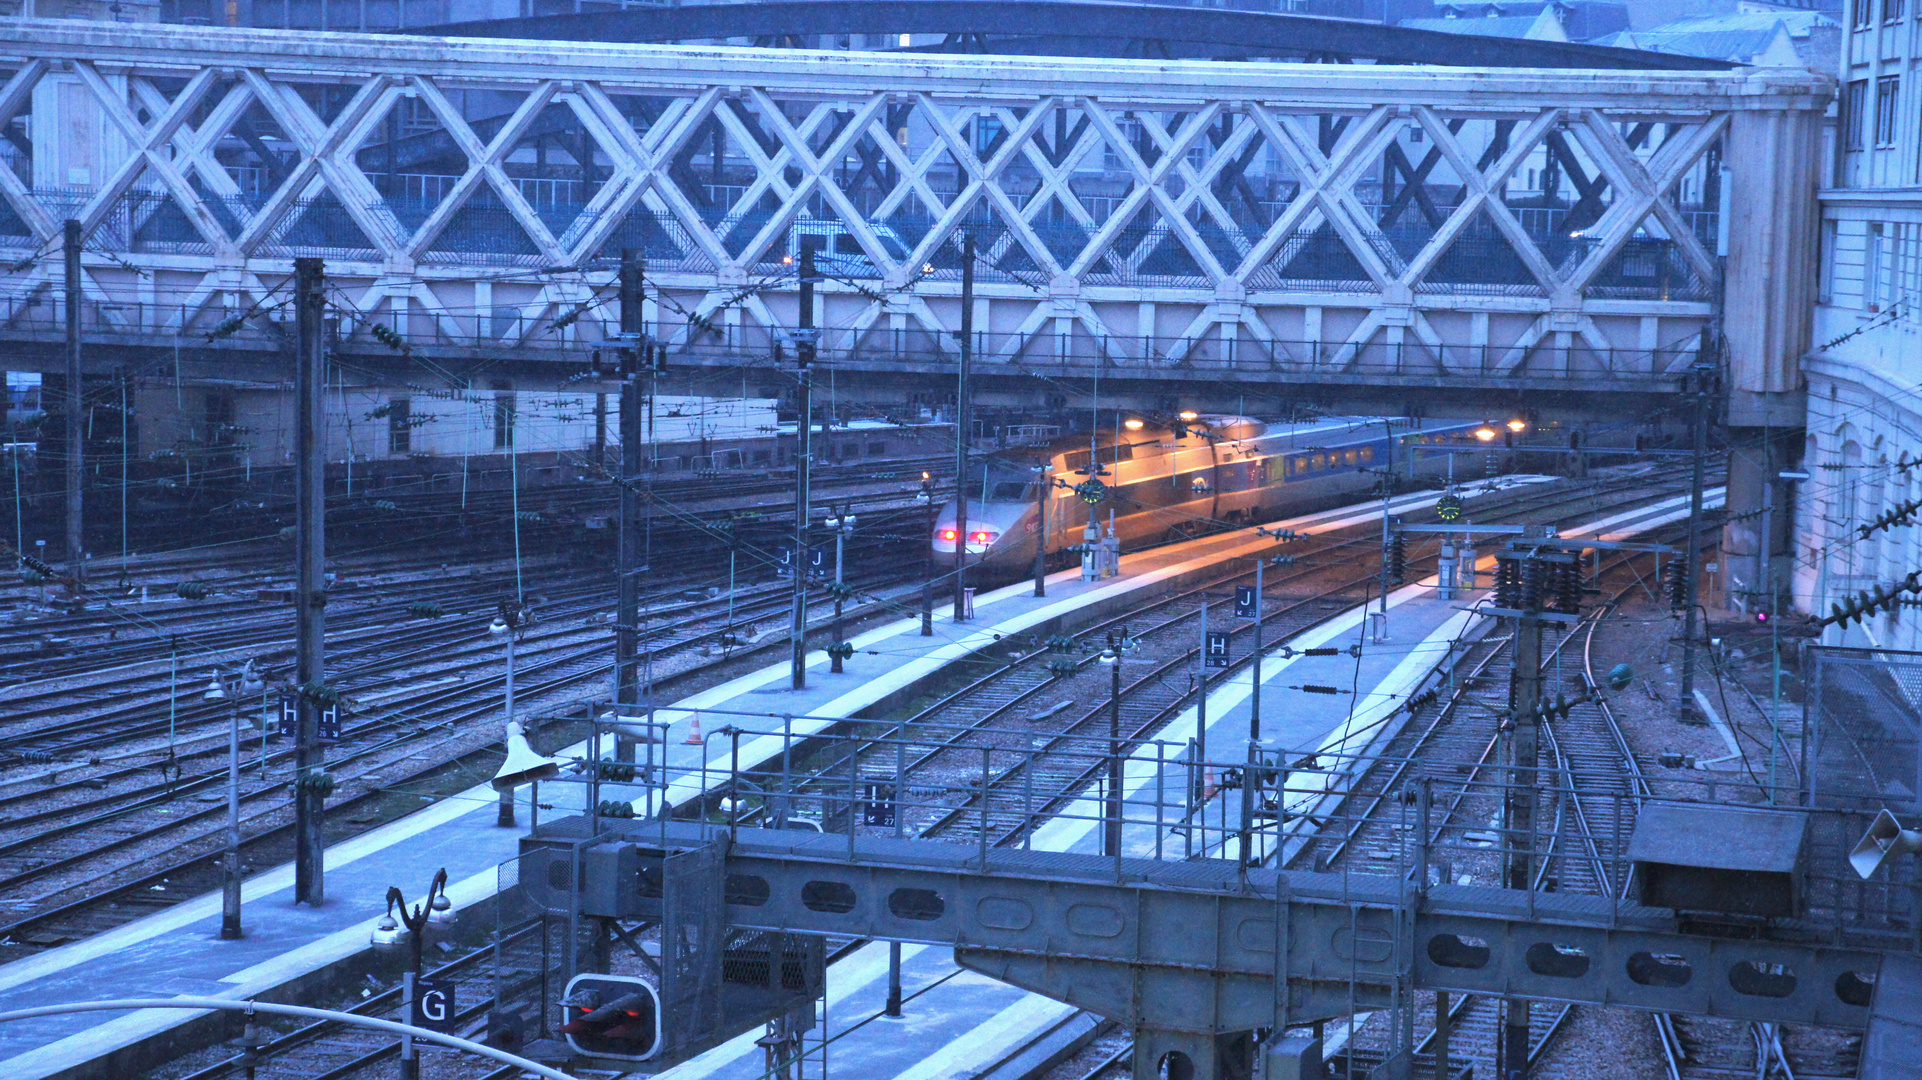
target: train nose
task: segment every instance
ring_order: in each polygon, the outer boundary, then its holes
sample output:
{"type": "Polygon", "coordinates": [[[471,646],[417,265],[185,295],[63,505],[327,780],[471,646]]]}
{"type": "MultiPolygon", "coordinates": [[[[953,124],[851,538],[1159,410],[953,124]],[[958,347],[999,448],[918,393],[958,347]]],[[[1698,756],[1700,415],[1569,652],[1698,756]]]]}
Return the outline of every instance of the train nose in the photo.
{"type": "MultiPolygon", "coordinates": [[[[968,531],[967,551],[972,555],[984,553],[1001,535],[995,530],[982,529],[968,531]]],[[[951,526],[946,526],[937,529],[934,536],[934,548],[937,553],[952,555],[956,548],[957,530],[951,526]]]]}

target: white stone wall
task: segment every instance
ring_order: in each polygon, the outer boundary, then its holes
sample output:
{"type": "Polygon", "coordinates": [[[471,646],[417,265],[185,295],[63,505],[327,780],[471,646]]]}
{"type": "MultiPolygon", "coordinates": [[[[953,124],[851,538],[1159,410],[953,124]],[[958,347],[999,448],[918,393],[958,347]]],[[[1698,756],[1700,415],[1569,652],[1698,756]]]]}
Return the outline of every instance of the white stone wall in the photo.
{"type": "MultiPolygon", "coordinates": [[[[1814,317],[1814,346],[1802,364],[1809,392],[1804,467],[1812,479],[1799,485],[1793,587],[1798,607],[1821,612],[1846,594],[1899,580],[1922,567],[1922,530],[1910,525],[1862,537],[1859,527],[1922,491],[1922,469],[1897,464],[1922,461],[1922,187],[1922,75],[1915,62],[1922,51],[1922,3],[1849,0],[1839,76],[1844,85],[1835,184],[1824,192],[1819,298],[1814,317]],[[1893,86],[1894,107],[1878,133],[1877,110],[1882,86],[1893,86]],[[1849,84],[1861,87],[1851,99],[1849,84]]],[[[1908,609],[1826,637],[1829,642],[1922,649],[1922,610],[1908,609]]]]}
{"type": "MultiPolygon", "coordinates": [[[[1922,526],[1899,527],[1864,538],[1858,529],[1896,505],[1922,494],[1922,469],[1897,467],[1900,462],[1922,462],[1922,398],[1918,398],[1916,376],[1922,351],[1922,328],[1911,322],[1880,325],[1808,362],[1809,404],[1804,467],[1812,479],[1799,484],[1793,586],[1798,608],[1825,611],[1839,597],[1899,580],[1922,567],[1922,526]]],[[[1922,610],[1908,609],[1850,629],[1846,635],[1830,630],[1826,642],[1910,649],[1922,648],[1922,610]]]]}

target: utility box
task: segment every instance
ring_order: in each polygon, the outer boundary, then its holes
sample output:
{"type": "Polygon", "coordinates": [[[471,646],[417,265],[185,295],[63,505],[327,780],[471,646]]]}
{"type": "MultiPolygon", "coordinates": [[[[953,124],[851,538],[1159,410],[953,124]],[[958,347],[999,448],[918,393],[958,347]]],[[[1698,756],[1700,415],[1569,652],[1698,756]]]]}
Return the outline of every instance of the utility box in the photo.
{"type": "Polygon", "coordinates": [[[1715,804],[1650,802],[1641,808],[1627,849],[1640,885],[1640,902],[1646,906],[1670,908],[1680,913],[1737,918],[1742,920],[1796,918],[1802,913],[1801,873],[1807,830],[1807,816],[1795,812],[1715,804]]]}

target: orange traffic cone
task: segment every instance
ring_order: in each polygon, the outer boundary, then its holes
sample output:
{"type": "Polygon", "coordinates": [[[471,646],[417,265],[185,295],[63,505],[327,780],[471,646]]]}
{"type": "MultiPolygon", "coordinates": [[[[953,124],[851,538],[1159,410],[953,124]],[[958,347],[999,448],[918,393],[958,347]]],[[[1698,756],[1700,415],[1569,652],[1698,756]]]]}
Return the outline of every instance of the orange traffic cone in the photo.
{"type": "Polygon", "coordinates": [[[690,745],[700,745],[704,743],[704,738],[702,732],[700,719],[697,714],[691,721],[689,732],[684,742],[690,745]]]}

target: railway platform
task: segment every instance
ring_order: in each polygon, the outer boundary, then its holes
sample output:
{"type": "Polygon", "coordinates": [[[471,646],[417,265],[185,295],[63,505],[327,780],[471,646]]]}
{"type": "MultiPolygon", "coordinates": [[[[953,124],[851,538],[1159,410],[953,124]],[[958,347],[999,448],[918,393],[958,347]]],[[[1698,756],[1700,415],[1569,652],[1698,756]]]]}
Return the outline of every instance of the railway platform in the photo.
{"type": "MultiPolygon", "coordinates": [[[[1440,677],[1495,620],[1476,613],[1487,591],[1466,589],[1443,601],[1433,575],[1389,592],[1387,640],[1375,642],[1364,609],[1379,611],[1380,601],[1348,607],[1293,637],[1266,646],[1259,746],[1292,762],[1319,755],[1327,764],[1320,774],[1305,774],[1289,784],[1292,817],[1279,842],[1292,848],[1341,797],[1343,762],[1377,753],[1399,729],[1407,696],[1440,677]],[[1330,646],[1342,649],[1334,656],[1303,656],[1300,651],[1330,646]],[[1338,694],[1303,692],[1306,684],[1336,687],[1338,694]]],[[[1034,1063],[1068,1055],[1094,1033],[1094,1019],[1070,1006],[957,967],[945,951],[903,946],[902,982],[907,1001],[901,1018],[882,1017],[888,971],[887,944],[872,942],[829,970],[829,1071],[884,1080],[950,1080],[1021,1075],[1034,1063]]],[[[1134,857],[1181,859],[1189,853],[1183,790],[1185,765],[1144,745],[1124,767],[1123,854],[1134,857]]],[[[1243,668],[1208,695],[1205,761],[1238,760],[1251,734],[1253,669],[1243,668]]],[[[1093,790],[1033,832],[1030,843],[1035,849],[1099,853],[1103,797],[1093,790]]],[[[751,1033],[660,1074],[661,1080],[757,1080],[765,1070],[751,1033]]],[[[1687,517],[1687,498],[1672,498],[1590,520],[1561,533],[1572,538],[1624,540],[1687,517]]],[[[1240,816],[1239,791],[1214,792],[1200,811],[1212,855],[1236,855],[1232,821],[1240,816]]],[[[1199,710],[1190,706],[1156,737],[1155,747],[1181,744],[1203,733],[1199,710]]],[[[1491,584],[1494,559],[1489,555],[1478,563],[1480,583],[1491,584]]],[[[1721,490],[1710,490],[1709,505],[1720,505],[1721,490]]],[[[1272,837],[1257,855],[1272,857],[1272,837]]]]}
{"type": "MultiPolygon", "coordinates": [[[[499,891],[500,865],[514,859],[523,830],[495,825],[498,800],[492,788],[481,784],[327,849],[327,903],[317,908],[294,905],[291,865],[253,875],[243,889],[246,936],[236,942],[219,940],[220,895],[206,894],[112,930],[0,967],[0,1009],[129,996],[204,996],[280,1000],[367,961],[373,925],[384,911],[387,887],[397,884],[411,896],[441,866],[450,874],[449,898],[458,909],[484,905],[499,891]]],[[[1007,637],[1048,633],[1119,611],[1153,593],[1201,577],[1221,563],[1271,550],[1274,543],[1246,529],[1122,556],[1119,576],[1084,583],[1076,570],[1051,575],[1044,599],[1025,580],[975,597],[974,619],[958,624],[937,607],[933,636],[921,636],[919,613],[860,634],[843,674],[831,674],[825,652],[809,653],[807,688],[790,690],[788,663],[774,664],[660,708],[658,718],[673,725],[663,750],[682,781],[668,795],[677,804],[697,794],[704,777],[724,781],[734,749],[712,735],[733,716],[789,717],[787,736],[804,736],[899,699],[945,668],[1007,637]],[[689,746],[685,734],[705,720],[708,740],[689,746]]],[[[208,1015],[178,1010],[43,1018],[0,1026],[0,1075],[15,1080],[125,1078],[198,1037],[192,1025],[209,1023],[208,1015]]],[[[1310,535],[1379,520],[1383,504],[1373,501],[1269,523],[1310,535]]],[[[585,787],[555,783],[540,790],[557,814],[575,810],[585,787]]],[[[782,735],[742,743],[739,760],[744,768],[780,752],[782,735]]],[[[1439,492],[1421,492],[1392,499],[1389,511],[1402,515],[1433,505],[1439,492]]],[[[997,1000],[1000,985],[966,976],[984,1001],[997,1000]]],[[[863,969],[842,963],[833,978],[846,984],[863,969]]],[[[951,966],[945,958],[925,957],[932,973],[951,966]]],[[[581,744],[558,751],[559,758],[586,754],[581,744]]],[[[1547,478],[1509,477],[1507,484],[1538,482],[1547,478]]]]}

